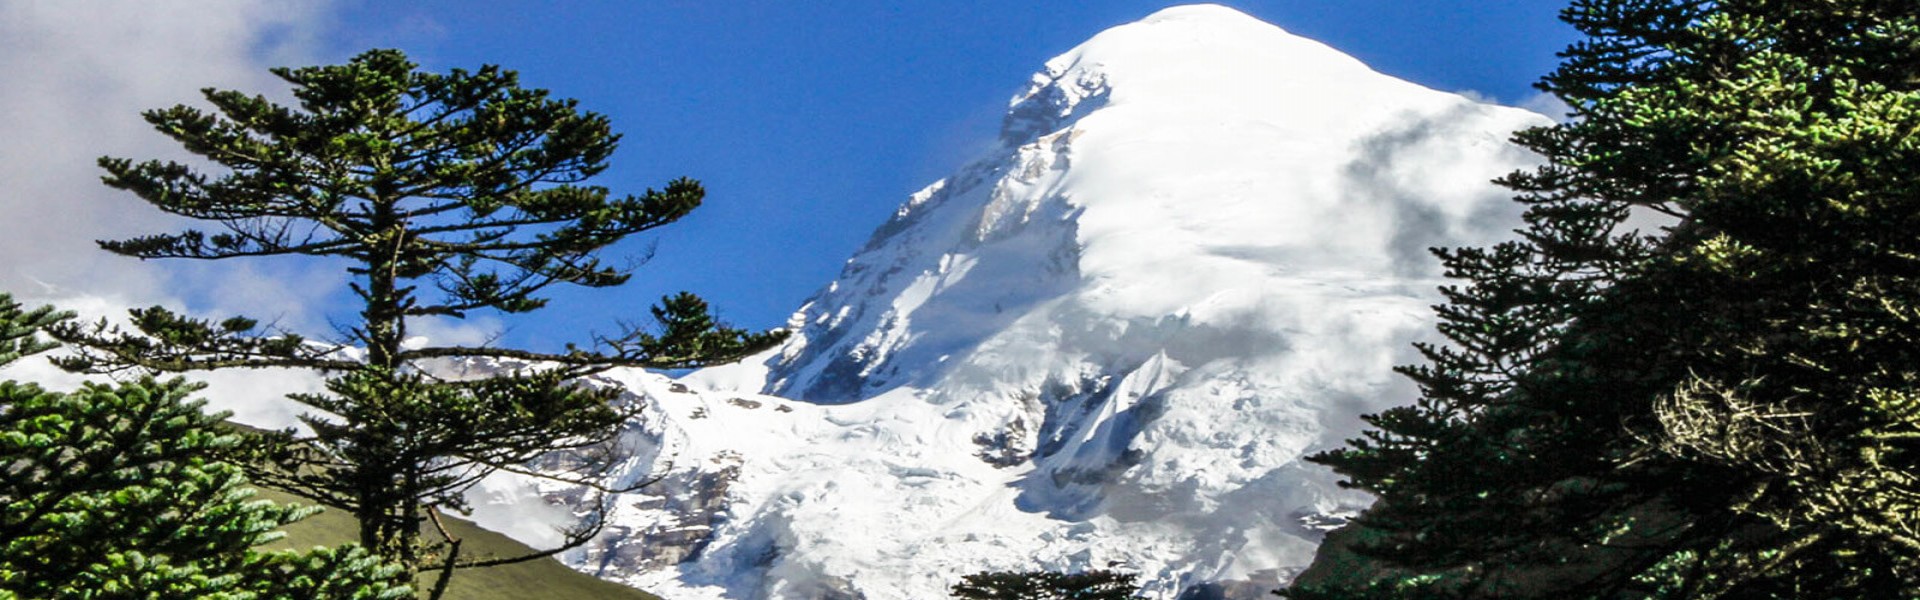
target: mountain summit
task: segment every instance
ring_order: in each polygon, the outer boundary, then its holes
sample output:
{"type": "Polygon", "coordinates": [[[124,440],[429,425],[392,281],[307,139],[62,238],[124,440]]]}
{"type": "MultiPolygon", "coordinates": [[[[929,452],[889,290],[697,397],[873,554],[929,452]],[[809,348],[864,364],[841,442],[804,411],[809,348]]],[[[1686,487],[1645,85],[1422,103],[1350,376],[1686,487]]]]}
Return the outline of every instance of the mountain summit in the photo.
{"type": "MultiPolygon", "coordinates": [[[[818,402],[843,402],[868,398],[901,385],[946,389],[962,366],[1009,333],[1089,321],[1182,316],[1184,327],[1215,324],[1241,330],[1233,316],[1251,317],[1302,278],[1357,278],[1375,286],[1434,273],[1426,247],[1506,232],[1504,194],[1486,183],[1526,159],[1505,140],[1515,127],[1544,122],[1531,113],[1479,104],[1375,73],[1353,58],[1227,8],[1204,4],[1164,10],[1136,23],[1109,30],[1051,62],[1013,102],[1003,127],[1001,154],[973,164],[913,196],[848,264],[841,278],[802,308],[794,323],[800,334],[773,365],[767,392],[818,402]]],[[[1003,364],[986,364],[988,380],[1008,380],[1003,364]]]]}
{"type": "Polygon", "coordinates": [[[1175,7],[1105,32],[1051,61],[1010,104],[997,149],[910,197],[834,280],[795,314],[791,342],[747,364],[711,369],[677,381],[641,372],[609,373],[604,384],[627,386],[649,411],[628,433],[638,451],[624,480],[659,477],[660,483],[623,499],[603,540],[567,558],[575,566],[677,598],[936,598],[962,575],[985,570],[1110,568],[1140,573],[1152,598],[1261,597],[1308,563],[1325,527],[1368,502],[1300,458],[1357,432],[1359,415],[1415,397],[1390,367],[1413,360],[1410,342],[1427,339],[1438,276],[1428,246],[1489,243],[1518,223],[1505,193],[1487,182],[1534,160],[1505,141],[1513,130],[1549,122],[1540,115],[1431,90],[1374,72],[1349,56],[1222,6],[1175,7]]]}

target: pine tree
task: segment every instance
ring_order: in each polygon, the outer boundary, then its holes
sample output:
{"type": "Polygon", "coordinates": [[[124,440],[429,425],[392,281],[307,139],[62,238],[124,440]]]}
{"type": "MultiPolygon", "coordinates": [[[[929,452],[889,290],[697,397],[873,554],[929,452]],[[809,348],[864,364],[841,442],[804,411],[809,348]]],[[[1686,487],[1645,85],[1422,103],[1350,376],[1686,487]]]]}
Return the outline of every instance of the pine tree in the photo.
{"type": "MultiPolygon", "coordinates": [[[[196,385],[146,378],[114,386],[89,384],[72,393],[49,392],[27,383],[0,382],[0,598],[71,599],[200,598],[241,600],[286,598],[358,600],[393,599],[409,592],[396,578],[400,571],[357,547],[259,552],[254,547],[278,538],[277,529],[313,511],[248,500],[252,493],[238,467],[212,458],[240,443],[240,437],[224,430],[220,415],[205,414],[201,402],[186,400],[196,385]]],[[[0,296],[0,365],[50,347],[33,333],[68,316],[47,308],[25,311],[7,296],[0,296]]]]}
{"type": "MultiPolygon", "coordinates": [[[[655,311],[659,334],[637,328],[556,354],[490,346],[408,346],[408,325],[425,318],[462,318],[475,311],[523,313],[544,307],[542,293],[559,284],[606,288],[628,280],[628,269],[604,263],[598,253],[627,236],[671,223],[698,206],[704,191],[685,178],[636,196],[618,196],[586,181],[603,171],[619,139],[605,117],[518,84],[516,73],[493,66],[438,74],[421,71],[399,51],[375,49],[340,65],[275,70],[300,102],[291,108],[236,91],[204,90],[211,112],[182,105],[145,113],[151,125],[222,170],[210,174],[181,163],[102,158],[106,182],[172,214],[198,220],[212,227],[100,243],[105,250],[133,257],[215,260],[270,256],[323,257],[346,265],[357,308],[338,339],[324,344],[244,318],[201,321],[158,307],[133,311],[130,330],[99,323],[56,328],[54,335],[83,349],[61,365],[79,371],[169,371],[277,367],[312,369],[329,374],[328,393],[294,397],[320,411],[305,418],[311,435],[279,434],[258,458],[274,464],[254,475],[269,484],[352,512],[361,524],[361,542],[384,557],[417,570],[500,563],[460,559],[457,539],[428,546],[419,535],[438,509],[463,510],[461,492],[486,475],[550,452],[610,444],[630,412],[611,404],[615,391],[571,384],[576,377],[617,366],[684,368],[734,360],[776,342],[776,336],[720,326],[696,296],[676,295],[655,311]],[[497,376],[455,380],[436,377],[423,361],[507,360],[525,367],[497,376]],[[365,358],[348,356],[346,345],[362,350],[365,358]]],[[[598,522],[589,517],[568,543],[584,542],[598,522]]]]}
{"type": "Polygon", "coordinates": [[[203,402],[186,400],[198,385],[144,378],[113,386],[89,384],[71,393],[48,392],[30,384],[0,381],[0,461],[6,465],[0,486],[0,598],[215,598],[228,599],[271,598],[390,599],[409,595],[397,566],[388,565],[358,546],[261,552],[253,548],[281,537],[278,529],[314,511],[254,501],[241,468],[214,458],[242,443],[241,436],[223,431],[222,414],[203,413],[203,402]]]}
{"type": "Polygon", "coordinates": [[[1106,570],[1096,570],[1080,573],[1065,573],[1045,571],[1016,572],[985,572],[964,576],[963,581],[951,587],[952,597],[970,600],[1131,600],[1139,589],[1135,582],[1137,575],[1106,570]]]}
{"type": "MultiPolygon", "coordinates": [[[[1920,6],[1910,2],[1734,0],[1579,0],[1562,15],[1588,36],[1541,85],[1574,108],[1573,121],[1517,136],[1550,164],[1503,180],[1529,208],[1521,240],[1496,246],[1441,251],[1449,275],[1464,281],[1438,310],[1448,345],[1423,347],[1428,363],[1404,369],[1423,389],[1416,403],[1368,417],[1374,428],[1347,448],[1314,457],[1380,499],[1346,535],[1365,566],[1339,578],[1318,567],[1288,593],[1295,598],[1868,598],[1920,596],[1920,389],[1920,235],[1920,6]],[[1627,228],[1632,214],[1669,214],[1674,224],[1654,233],[1627,228]]],[[[1339,544],[1324,548],[1322,561],[1341,561],[1339,544]]]]}

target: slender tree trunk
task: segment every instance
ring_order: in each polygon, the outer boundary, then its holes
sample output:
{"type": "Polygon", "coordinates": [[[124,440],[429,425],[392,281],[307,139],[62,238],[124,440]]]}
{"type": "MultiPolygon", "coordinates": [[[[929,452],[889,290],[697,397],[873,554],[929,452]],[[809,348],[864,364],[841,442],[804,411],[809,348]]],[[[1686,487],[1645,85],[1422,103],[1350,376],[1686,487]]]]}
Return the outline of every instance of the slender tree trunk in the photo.
{"type": "Polygon", "coordinates": [[[406,233],[405,224],[394,215],[390,205],[382,203],[382,208],[376,212],[376,248],[368,255],[366,296],[362,319],[367,346],[368,366],[394,373],[400,366],[398,356],[405,333],[402,292],[399,288],[397,271],[401,260],[400,251],[405,242],[406,233]]]}
{"type": "MultiPolygon", "coordinates": [[[[417,474],[407,459],[413,432],[393,429],[394,423],[364,423],[358,425],[369,432],[378,432],[363,447],[360,514],[363,543],[378,553],[412,571],[419,568],[417,542],[420,519],[416,500],[395,490],[413,490],[417,474]]],[[[398,356],[405,336],[404,313],[406,291],[400,287],[398,274],[406,233],[406,223],[395,214],[393,203],[379,196],[370,200],[374,206],[375,239],[367,259],[365,306],[361,316],[367,351],[367,368],[371,374],[385,380],[384,390],[398,389],[392,384],[403,366],[398,356]]],[[[407,398],[363,398],[363,402],[394,406],[407,398]]]]}

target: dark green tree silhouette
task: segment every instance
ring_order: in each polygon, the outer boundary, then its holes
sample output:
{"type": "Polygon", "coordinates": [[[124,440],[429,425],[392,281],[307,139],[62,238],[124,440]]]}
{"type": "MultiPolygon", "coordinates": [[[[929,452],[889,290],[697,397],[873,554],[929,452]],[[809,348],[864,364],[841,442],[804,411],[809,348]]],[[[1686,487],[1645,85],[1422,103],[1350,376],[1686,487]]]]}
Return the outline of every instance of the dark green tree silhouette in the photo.
{"type": "MultiPolygon", "coordinates": [[[[294,598],[372,600],[407,596],[399,570],[356,546],[261,553],[253,548],[281,536],[277,529],[314,511],[255,501],[239,467],[214,458],[242,442],[240,437],[225,430],[220,416],[203,413],[202,402],[186,400],[197,385],[145,378],[113,386],[89,384],[71,393],[50,392],[29,384],[0,381],[0,598],[64,599],[211,598],[236,600],[294,598]]],[[[45,308],[25,312],[9,296],[0,297],[0,365],[48,348],[33,332],[68,316],[45,308]]]]}
{"type": "Polygon", "coordinates": [[[1451,276],[1463,280],[1438,310],[1447,345],[1423,347],[1428,363],[1404,369],[1423,389],[1416,403],[1368,417],[1374,428],[1347,448],[1315,457],[1380,499],[1289,593],[1296,598],[1891,598],[1920,596],[1920,389],[1920,134],[1920,5],[1910,2],[1729,0],[1579,0],[1562,14],[1587,36],[1541,84],[1572,106],[1574,120],[1517,136],[1550,164],[1503,180],[1529,208],[1519,242],[1439,252],[1451,276]],[[1635,215],[1667,214],[1671,226],[1639,232],[1628,221],[1635,215]]]}
{"type": "Polygon", "coordinates": [[[1080,573],[1064,573],[1044,571],[1016,572],[985,572],[964,576],[963,581],[951,587],[952,597],[970,600],[1131,600],[1139,589],[1135,582],[1137,575],[1106,570],[1096,570],[1080,573]]]}
{"type": "MultiPolygon", "coordinates": [[[[205,90],[212,112],[181,105],[145,113],[154,127],[220,169],[208,173],[182,163],[104,158],[105,181],[169,213],[195,219],[211,227],[100,243],[105,250],[133,257],[214,260],[274,256],[321,257],[345,266],[358,307],[328,344],[239,317],[217,322],[190,318],[159,307],[133,311],[130,329],[100,323],[57,328],[52,333],[82,349],[61,365],[79,371],[147,370],[166,371],[277,367],[313,369],[330,375],[328,393],[295,398],[321,411],[306,418],[311,435],[283,432],[260,458],[275,464],[254,475],[264,482],[353,512],[361,524],[361,543],[416,571],[509,561],[458,559],[458,540],[425,544],[419,534],[437,509],[464,510],[461,492],[484,476],[550,452],[609,444],[630,412],[610,404],[617,391],[570,384],[574,378],[616,366],[684,368],[734,360],[776,342],[779,335],[730,329],[714,321],[700,299],[683,293],[654,311],[656,330],[634,329],[555,354],[492,346],[409,346],[408,325],[424,318],[462,318],[475,311],[525,313],[546,305],[542,293],[560,284],[607,288],[627,281],[629,269],[602,261],[600,252],[630,235],[673,222],[699,205],[704,191],[687,178],[631,197],[584,183],[603,169],[618,140],[605,117],[519,85],[515,73],[491,66],[442,74],[422,72],[400,52],[376,49],[343,65],[274,70],[293,87],[294,107],[235,91],[205,90]],[[442,378],[422,363],[498,358],[510,368],[486,377],[442,378]]],[[[589,517],[568,543],[582,543],[598,525],[589,517]]]]}

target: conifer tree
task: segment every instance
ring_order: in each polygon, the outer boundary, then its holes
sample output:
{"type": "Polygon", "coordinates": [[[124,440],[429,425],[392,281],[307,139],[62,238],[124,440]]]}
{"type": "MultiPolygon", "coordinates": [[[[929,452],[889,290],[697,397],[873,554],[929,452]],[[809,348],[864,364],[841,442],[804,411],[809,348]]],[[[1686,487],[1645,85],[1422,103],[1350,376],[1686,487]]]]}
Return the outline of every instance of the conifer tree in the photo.
{"type": "MultiPolygon", "coordinates": [[[[491,346],[409,346],[408,325],[425,318],[462,318],[477,311],[523,313],[539,309],[552,286],[610,287],[628,280],[629,269],[604,262],[598,253],[625,237],[673,222],[700,204],[703,188],[686,178],[628,197],[585,182],[603,171],[619,139],[605,117],[518,84],[516,73],[491,66],[442,74],[422,72],[399,51],[375,49],[340,65],[276,70],[299,103],[289,107],[237,91],[204,90],[211,111],[181,105],[145,113],[152,126],[220,169],[209,173],[177,162],[102,158],[106,182],[168,213],[200,221],[208,227],[99,243],[107,251],[134,257],[220,260],[270,256],[322,257],[344,265],[357,307],[336,339],[320,343],[294,332],[263,328],[252,319],[200,320],[158,307],[133,311],[129,329],[101,323],[56,328],[53,334],[83,349],[61,365],[80,371],[148,370],[166,371],[278,367],[313,369],[330,376],[326,393],[294,397],[319,411],[305,418],[312,434],[281,433],[259,458],[274,463],[255,477],[305,497],[350,510],[361,525],[361,543],[417,571],[499,563],[460,558],[457,539],[428,545],[419,534],[439,509],[464,510],[461,492],[484,476],[553,451],[592,448],[612,441],[629,412],[610,404],[616,391],[569,384],[577,377],[616,366],[684,368],[734,360],[773,343],[779,336],[718,325],[702,301],[688,293],[669,298],[653,312],[657,330],[634,329],[555,353],[491,346]],[[446,380],[421,364],[479,358],[507,359],[524,368],[489,377],[446,380]]],[[[598,522],[590,516],[568,543],[584,542],[598,522]]]]}
{"type": "Polygon", "coordinates": [[[1521,133],[1517,141],[1547,157],[1548,165],[1503,180],[1529,208],[1520,241],[1439,252],[1450,276],[1463,280],[1438,310],[1447,345],[1422,347],[1428,362],[1402,370],[1423,388],[1416,403],[1368,417],[1374,428],[1347,448],[1314,457],[1380,499],[1355,522],[1345,576],[1329,574],[1347,544],[1325,546],[1320,564],[1287,593],[1294,598],[1885,598],[1920,597],[1920,387],[1920,68],[1920,3],[1860,0],[1578,0],[1562,16],[1588,36],[1541,85],[1573,107],[1571,122],[1521,133]],[[1633,214],[1669,214],[1673,225],[1649,233],[1628,228],[1633,214]]]}
{"type": "Polygon", "coordinates": [[[1046,571],[1026,571],[985,572],[964,576],[962,582],[950,587],[951,597],[969,600],[1131,600],[1138,591],[1137,575],[1106,570],[1096,570],[1079,573],[1066,573],[1046,571]]]}
{"type": "MultiPolygon", "coordinates": [[[[58,393],[15,382],[0,382],[0,599],[119,599],[152,598],[376,600],[405,596],[409,591],[398,581],[398,570],[357,547],[259,552],[254,547],[280,537],[275,530],[313,511],[253,501],[240,468],[213,458],[240,443],[240,437],[224,430],[220,415],[204,414],[201,402],[185,399],[197,387],[179,380],[161,381],[145,378],[113,386],[89,384],[71,393],[58,393]]],[[[0,365],[48,348],[33,333],[68,316],[48,309],[24,310],[10,298],[0,294],[0,365]]]]}

